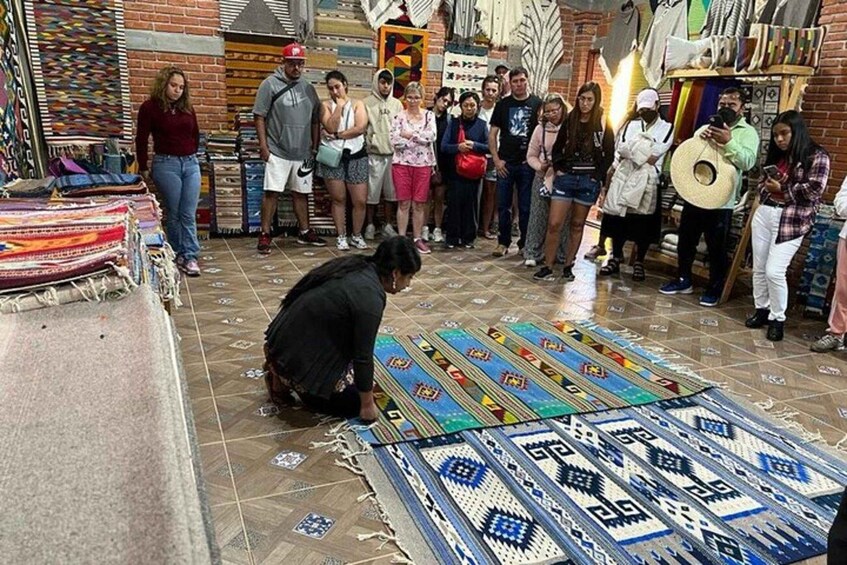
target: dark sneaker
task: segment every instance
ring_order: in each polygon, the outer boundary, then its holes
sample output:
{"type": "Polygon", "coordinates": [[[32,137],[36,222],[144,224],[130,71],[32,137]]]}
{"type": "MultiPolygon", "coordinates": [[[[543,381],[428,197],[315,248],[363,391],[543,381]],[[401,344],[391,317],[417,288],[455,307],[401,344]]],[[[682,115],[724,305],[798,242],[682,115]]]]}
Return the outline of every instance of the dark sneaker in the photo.
{"type": "Polygon", "coordinates": [[[753,315],[746,319],[745,326],[752,329],[761,328],[768,324],[770,311],[766,308],[761,309],[757,309],[753,315]]]}
{"type": "Polygon", "coordinates": [[[320,247],[326,246],[326,241],[322,238],[319,237],[313,229],[309,229],[304,233],[300,233],[297,239],[297,243],[303,245],[310,245],[320,247]]]}
{"type": "Polygon", "coordinates": [[[720,301],[720,296],[708,294],[705,294],[700,297],[699,302],[700,305],[706,307],[714,307],[718,305],[720,301]]]}
{"type": "Polygon", "coordinates": [[[693,294],[693,286],[690,279],[684,278],[680,278],[669,282],[660,287],[659,292],[666,295],[685,294],[693,294]]]}
{"type": "Polygon", "coordinates": [[[784,322],[780,321],[774,320],[770,321],[766,337],[770,341],[778,342],[783,340],[784,334],[784,322]]]}
{"type": "Polygon", "coordinates": [[[190,259],[185,261],[184,265],[183,270],[186,275],[190,277],[199,277],[201,274],[200,268],[197,259],[190,259]]]}
{"type": "Polygon", "coordinates": [[[540,268],[533,276],[534,279],[540,281],[554,281],[556,277],[551,268],[545,265],[540,268]]]}
{"type": "Polygon", "coordinates": [[[259,236],[258,240],[257,249],[258,253],[265,255],[270,254],[272,240],[271,235],[263,232],[259,236]]]}
{"type": "Polygon", "coordinates": [[[571,282],[575,280],[575,276],[573,272],[573,265],[563,267],[562,279],[563,278],[565,282],[571,282]]]}

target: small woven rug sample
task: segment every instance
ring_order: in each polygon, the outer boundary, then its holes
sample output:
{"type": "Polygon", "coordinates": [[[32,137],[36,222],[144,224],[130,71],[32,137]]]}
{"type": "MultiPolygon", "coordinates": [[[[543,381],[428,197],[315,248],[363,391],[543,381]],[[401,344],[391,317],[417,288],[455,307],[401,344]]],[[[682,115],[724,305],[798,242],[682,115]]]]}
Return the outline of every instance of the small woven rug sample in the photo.
{"type": "Polygon", "coordinates": [[[379,411],[377,424],[361,432],[363,440],[375,445],[420,439],[472,429],[512,424],[565,415],[621,408],[692,395],[703,390],[708,386],[687,368],[676,367],[618,334],[598,325],[558,322],[554,324],[517,323],[495,328],[442,330],[429,334],[406,336],[379,335],[374,354],[376,360],[374,394],[379,411]]]}
{"type": "MultiPolygon", "coordinates": [[[[826,553],[827,535],[847,479],[847,465],[829,453],[773,428],[772,424],[714,389],[697,395],[660,401],[647,405],[469,431],[383,446],[357,453],[355,462],[369,483],[402,549],[415,563],[643,563],[786,564],[826,553]]],[[[348,449],[362,448],[350,440],[348,449]]]]}

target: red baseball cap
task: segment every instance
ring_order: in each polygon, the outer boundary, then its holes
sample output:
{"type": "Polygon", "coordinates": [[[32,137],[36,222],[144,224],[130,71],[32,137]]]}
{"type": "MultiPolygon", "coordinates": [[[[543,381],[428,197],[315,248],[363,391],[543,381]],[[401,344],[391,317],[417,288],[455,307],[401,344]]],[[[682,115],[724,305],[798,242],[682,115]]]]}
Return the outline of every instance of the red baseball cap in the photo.
{"type": "Polygon", "coordinates": [[[283,47],[282,54],[284,59],[290,59],[305,60],[306,54],[304,47],[298,43],[294,42],[283,47]]]}

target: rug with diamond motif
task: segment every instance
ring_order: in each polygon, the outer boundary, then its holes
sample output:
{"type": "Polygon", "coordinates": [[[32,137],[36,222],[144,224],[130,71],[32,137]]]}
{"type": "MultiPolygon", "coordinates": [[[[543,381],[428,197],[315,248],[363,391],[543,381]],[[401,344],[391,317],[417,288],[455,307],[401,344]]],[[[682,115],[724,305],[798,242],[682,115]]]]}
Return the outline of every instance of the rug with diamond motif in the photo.
{"type": "Polygon", "coordinates": [[[706,389],[707,385],[688,369],[672,365],[658,355],[607,329],[592,323],[557,322],[553,324],[520,323],[481,329],[451,329],[411,336],[379,335],[375,348],[375,378],[374,395],[379,411],[378,424],[359,433],[363,439],[374,445],[420,439],[472,429],[520,423],[569,414],[578,414],[639,405],[691,395],[706,389]]]}
{"type": "Polygon", "coordinates": [[[833,455],[783,432],[715,389],[697,395],[664,400],[647,405],[474,430],[382,446],[353,458],[370,484],[401,547],[415,563],[644,563],[785,564],[826,553],[826,537],[847,479],[847,465],[833,455]]]}

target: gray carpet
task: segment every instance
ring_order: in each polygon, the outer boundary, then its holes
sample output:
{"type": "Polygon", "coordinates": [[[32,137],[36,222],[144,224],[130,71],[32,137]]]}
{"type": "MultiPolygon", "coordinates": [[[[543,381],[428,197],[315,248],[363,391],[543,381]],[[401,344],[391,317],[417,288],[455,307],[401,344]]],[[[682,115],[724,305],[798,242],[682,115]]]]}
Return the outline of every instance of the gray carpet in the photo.
{"type": "Polygon", "coordinates": [[[220,561],[203,495],[193,427],[179,371],[179,355],[170,321],[150,289],[144,284],[123,300],[103,303],[78,303],[15,314],[0,315],[0,544],[0,561],[15,563],[207,563],[220,561]]]}

